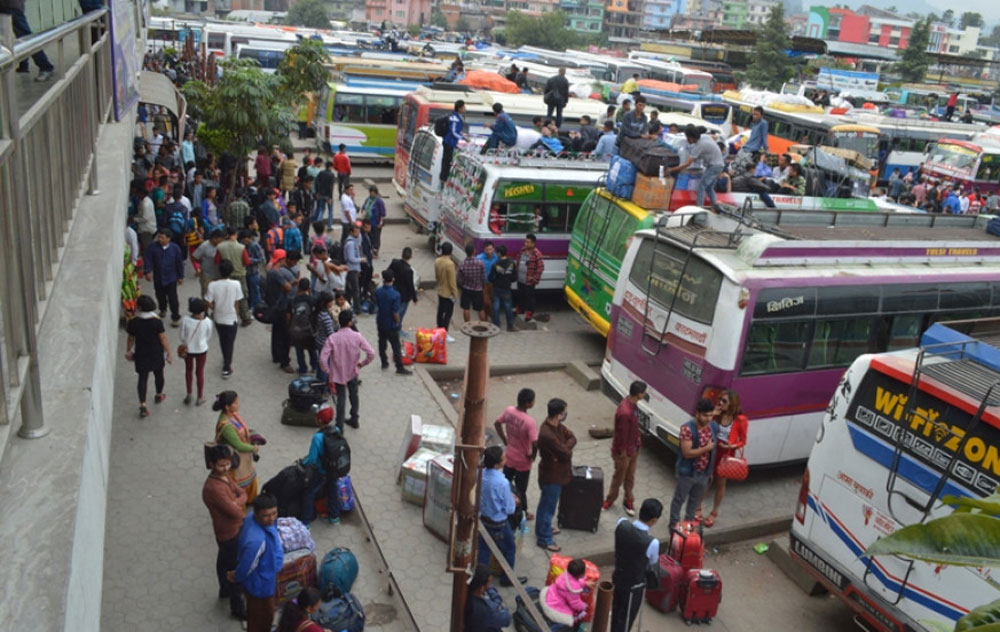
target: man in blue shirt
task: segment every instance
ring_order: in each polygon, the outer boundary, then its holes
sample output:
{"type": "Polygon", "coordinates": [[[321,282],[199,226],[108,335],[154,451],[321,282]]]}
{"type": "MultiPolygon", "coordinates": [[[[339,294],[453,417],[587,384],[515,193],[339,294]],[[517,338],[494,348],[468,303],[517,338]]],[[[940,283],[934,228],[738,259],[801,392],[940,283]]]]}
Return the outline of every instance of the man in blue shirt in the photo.
{"type": "Polygon", "coordinates": [[[238,538],[238,553],[236,569],[227,573],[228,580],[241,584],[244,590],[247,604],[247,628],[249,632],[262,632],[271,630],[275,608],[276,579],[284,561],[282,544],[275,524],[277,517],[277,501],[273,496],[263,494],[256,497],[252,504],[253,510],[245,519],[238,538]]]}
{"type": "Polygon", "coordinates": [[[598,158],[608,156],[615,155],[616,149],[617,135],[614,130],[614,121],[610,119],[604,122],[603,127],[603,135],[598,139],[597,144],[592,154],[593,157],[598,158]]]}
{"type": "MultiPolygon", "coordinates": [[[[517,498],[511,488],[511,484],[502,471],[506,461],[505,452],[503,446],[490,446],[484,450],[480,504],[481,522],[484,529],[495,542],[512,570],[515,564],[516,544],[508,516],[517,510],[517,498]]],[[[491,556],[490,550],[482,540],[479,544],[478,559],[479,564],[488,564],[491,556]]],[[[503,578],[500,585],[510,585],[509,579],[503,578]]],[[[519,577],[521,584],[527,580],[519,577]]],[[[480,534],[481,539],[485,536],[480,534]]]]}
{"type": "Polygon", "coordinates": [[[512,147],[516,145],[517,139],[517,128],[510,116],[504,111],[501,103],[494,103],[492,109],[496,117],[496,121],[492,128],[492,132],[485,145],[483,150],[500,148],[501,143],[507,147],[512,147]]]}
{"type": "Polygon", "coordinates": [[[489,281],[489,276],[493,266],[500,258],[495,252],[494,243],[488,240],[484,243],[483,252],[476,257],[483,262],[484,270],[484,280],[483,299],[484,311],[487,316],[487,320],[491,319],[492,309],[493,284],[489,281]]]}
{"type": "Polygon", "coordinates": [[[153,281],[156,298],[161,318],[165,315],[169,305],[171,315],[172,326],[179,326],[180,319],[177,286],[183,283],[184,276],[183,257],[179,246],[172,241],[169,229],[160,229],[156,236],[156,241],[148,246],[144,258],[144,272],[147,281],[153,281]]]}
{"type": "Polygon", "coordinates": [[[360,309],[361,294],[360,279],[363,258],[362,253],[360,227],[358,222],[349,227],[349,236],[344,243],[344,259],[348,269],[345,288],[349,300],[355,309],[360,309]]]}
{"type": "Polygon", "coordinates": [[[509,610],[504,606],[502,598],[497,591],[491,584],[491,570],[486,564],[478,564],[469,583],[469,593],[466,608],[466,620],[465,631],[470,632],[500,632],[511,624],[512,618],[509,610]]]}
{"type": "MultiPolygon", "coordinates": [[[[342,434],[341,430],[334,424],[329,424],[332,420],[332,414],[323,416],[322,411],[316,415],[316,422],[320,429],[312,436],[308,454],[302,462],[303,467],[313,467],[317,470],[317,474],[304,493],[302,500],[302,522],[308,526],[316,517],[315,501],[321,490],[327,487],[327,521],[331,524],[339,524],[340,504],[336,478],[329,476],[324,464],[327,460],[324,437],[326,433],[342,434]]],[[[326,408],[328,410],[332,413],[332,409],[326,408]]]]}
{"type": "Polygon", "coordinates": [[[742,150],[750,153],[759,152],[768,153],[768,141],[767,139],[769,131],[768,123],[763,118],[763,108],[760,106],[755,106],[752,113],[751,133],[747,142],[743,145],[742,150]]]}
{"type": "Polygon", "coordinates": [[[454,151],[462,137],[464,122],[463,115],[466,109],[465,100],[459,99],[455,103],[453,112],[449,115],[448,122],[448,130],[442,141],[443,145],[443,149],[442,166],[440,174],[440,180],[442,184],[446,181],[450,173],[450,168],[453,157],[454,151]]]}
{"type": "Polygon", "coordinates": [[[397,375],[409,375],[412,373],[403,366],[400,339],[401,318],[400,313],[402,303],[399,292],[393,287],[395,277],[392,270],[387,269],[382,272],[383,285],[375,291],[375,299],[377,306],[377,313],[376,320],[378,335],[378,347],[382,370],[387,369],[389,366],[386,345],[391,345],[397,375]]]}
{"type": "Polygon", "coordinates": [[[945,212],[953,214],[961,214],[961,204],[957,196],[954,188],[949,189],[948,194],[942,206],[945,212]]]}

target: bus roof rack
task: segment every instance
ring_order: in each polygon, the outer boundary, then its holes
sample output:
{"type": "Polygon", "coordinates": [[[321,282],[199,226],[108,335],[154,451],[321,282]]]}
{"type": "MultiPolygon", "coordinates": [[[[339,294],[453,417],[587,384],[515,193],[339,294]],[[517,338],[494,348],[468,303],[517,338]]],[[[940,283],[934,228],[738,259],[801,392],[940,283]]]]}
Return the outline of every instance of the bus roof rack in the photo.
{"type": "Polygon", "coordinates": [[[500,150],[490,149],[483,154],[480,145],[470,143],[463,148],[462,152],[475,158],[483,163],[501,166],[534,167],[550,169],[564,169],[606,171],[610,161],[605,158],[596,158],[589,154],[580,153],[555,156],[547,153],[533,152],[522,153],[513,149],[504,149],[500,150]]]}

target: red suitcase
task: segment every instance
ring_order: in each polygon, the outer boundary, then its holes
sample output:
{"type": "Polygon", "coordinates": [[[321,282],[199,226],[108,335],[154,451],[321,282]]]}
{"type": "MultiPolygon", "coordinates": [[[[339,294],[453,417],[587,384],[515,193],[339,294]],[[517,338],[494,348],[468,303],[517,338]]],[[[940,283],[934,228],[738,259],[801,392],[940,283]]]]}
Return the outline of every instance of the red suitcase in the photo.
{"type": "Polygon", "coordinates": [[[662,554],[659,559],[659,588],[646,590],[646,599],[653,607],[662,612],[671,612],[679,605],[687,579],[687,574],[678,562],[666,554],[662,554]]]}
{"type": "Polygon", "coordinates": [[[703,555],[704,551],[702,537],[702,529],[699,522],[691,521],[683,521],[676,524],[672,532],[668,555],[679,562],[684,571],[689,571],[693,569],[699,569],[703,567],[703,555]]]}
{"type": "Polygon", "coordinates": [[[276,578],[277,589],[276,593],[278,604],[282,605],[289,600],[297,596],[300,591],[307,587],[317,587],[317,564],[315,554],[308,549],[300,549],[285,554],[285,561],[276,578]]]}
{"type": "Polygon", "coordinates": [[[701,569],[694,569],[687,572],[686,592],[683,597],[682,616],[686,623],[697,622],[708,623],[716,616],[722,593],[722,583],[719,575],[715,570],[701,569]]]}

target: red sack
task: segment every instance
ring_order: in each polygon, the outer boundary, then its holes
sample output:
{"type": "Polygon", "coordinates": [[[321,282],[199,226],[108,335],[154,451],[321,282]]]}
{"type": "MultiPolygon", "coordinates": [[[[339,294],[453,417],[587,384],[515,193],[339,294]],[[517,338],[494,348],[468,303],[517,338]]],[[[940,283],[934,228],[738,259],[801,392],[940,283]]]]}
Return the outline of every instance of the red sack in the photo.
{"type": "MultiPolygon", "coordinates": [[[[550,568],[545,582],[546,586],[552,584],[558,576],[565,572],[568,565],[574,558],[556,553],[550,559],[550,568]]],[[[583,560],[585,564],[584,582],[596,586],[600,580],[600,572],[597,566],[588,560],[583,560]]],[[[582,621],[589,621],[593,619],[596,600],[596,590],[587,590],[582,596],[583,600],[587,603],[587,608],[586,615],[582,621]]]]}
{"type": "Polygon", "coordinates": [[[743,450],[741,449],[736,453],[722,457],[716,467],[716,474],[721,478],[740,481],[745,480],[748,476],[748,464],[746,459],[743,455],[743,450]]]}
{"type": "Polygon", "coordinates": [[[402,348],[403,355],[402,360],[402,364],[406,366],[412,365],[414,362],[416,354],[416,348],[412,342],[404,342],[402,348]]]}
{"type": "Polygon", "coordinates": [[[427,329],[419,328],[416,333],[416,363],[426,363],[447,364],[446,340],[447,336],[447,331],[443,328],[427,329]]]}

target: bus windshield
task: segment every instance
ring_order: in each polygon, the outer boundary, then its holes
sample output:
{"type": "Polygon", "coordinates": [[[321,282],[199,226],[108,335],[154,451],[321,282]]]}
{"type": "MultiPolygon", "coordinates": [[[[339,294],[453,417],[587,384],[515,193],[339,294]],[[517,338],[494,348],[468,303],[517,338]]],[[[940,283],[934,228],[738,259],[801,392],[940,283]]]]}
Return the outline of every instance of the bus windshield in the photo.
{"type": "Polygon", "coordinates": [[[870,159],[877,159],[878,151],[878,135],[865,132],[838,132],[834,131],[833,135],[836,141],[836,147],[855,151],[870,159]]]}
{"type": "Polygon", "coordinates": [[[695,85],[697,92],[707,94],[712,92],[712,80],[711,76],[705,76],[701,74],[684,74],[682,85],[695,85]]]}
{"type": "Polygon", "coordinates": [[[930,154],[929,161],[956,169],[960,169],[967,170],[972,168],[975,163],[978,154],[972,149],[958,145],[943,143],[939,143],[930,154]]]}
{"type": "Polygon", "coordinates": [[[638,249],[629,276],[630,281],[639,288],[649,288],[649,298],[664,308],[672,308],[680,315],[705,324],[712,323],[722,278],[722,273],[700,258],[692,255],[685,265],[688,253],[676,246],[663,242],[657,243],[650,239],[644,239],[638,249]],[[683,269],[683,280],[678,284],[683,269]]]}

